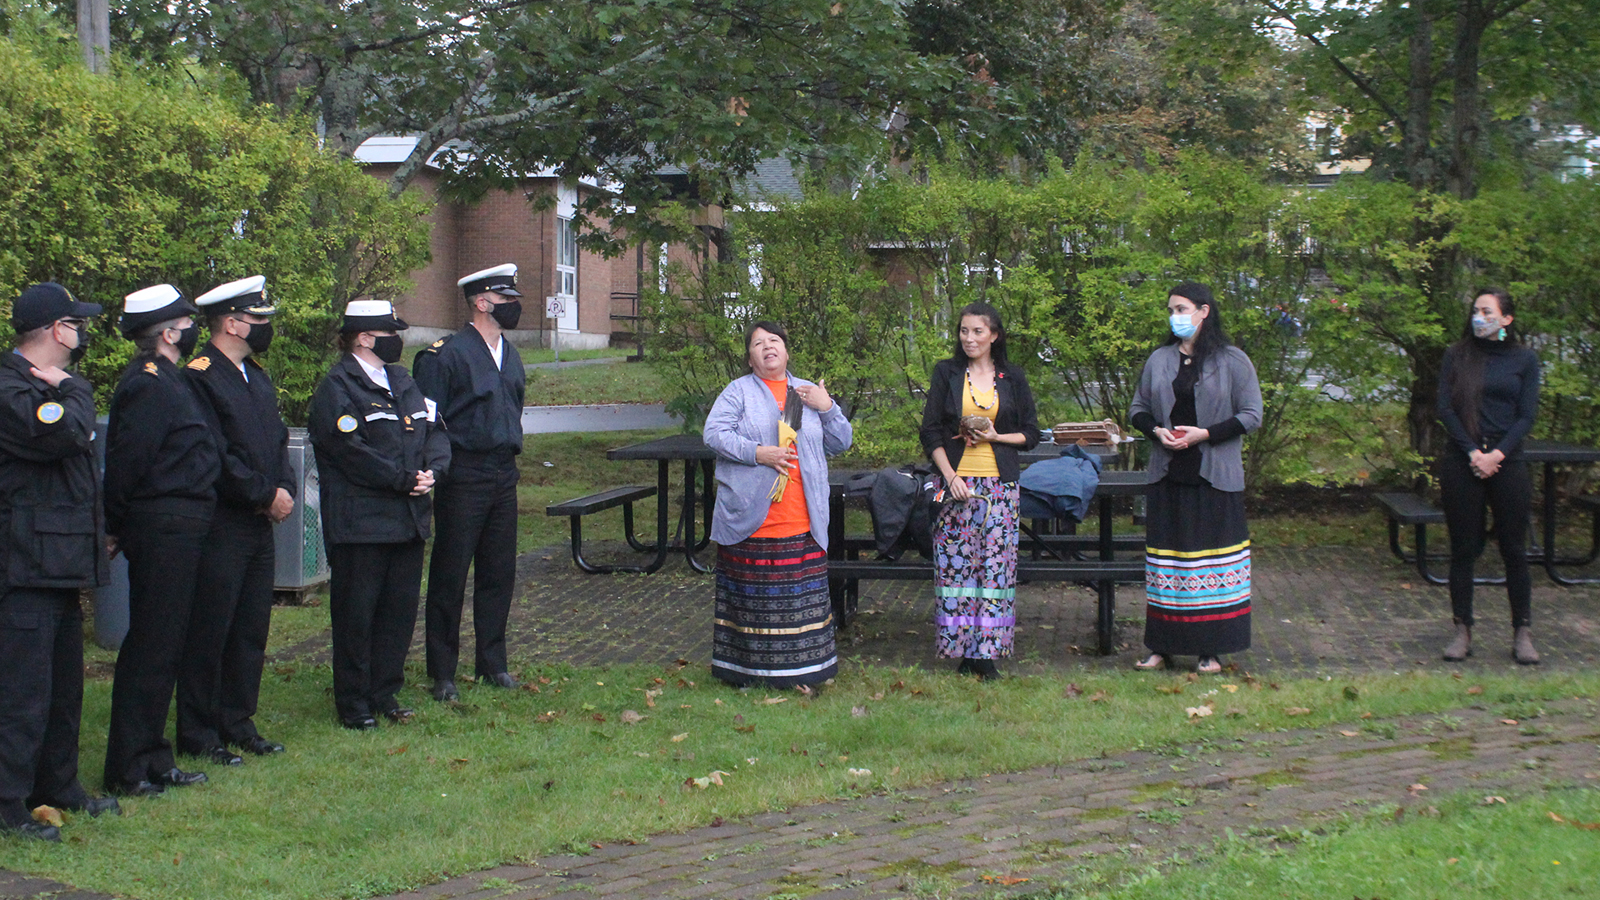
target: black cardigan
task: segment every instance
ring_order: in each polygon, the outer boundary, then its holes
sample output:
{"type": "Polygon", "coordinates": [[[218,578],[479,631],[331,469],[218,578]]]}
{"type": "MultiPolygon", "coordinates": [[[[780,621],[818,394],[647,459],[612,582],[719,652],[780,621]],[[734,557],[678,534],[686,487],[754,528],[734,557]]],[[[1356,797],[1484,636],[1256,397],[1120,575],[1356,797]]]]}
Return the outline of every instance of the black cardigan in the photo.
{"type": "MultiPolygon", "coordinates": [[[[959,432],[966,367],[965,360],[946,359],[936,364],[932,373],[919,434],[922,446],[931,461],[934,448],[944,446],[952,468],[957,468],[966,445],[959,432]]],[[[1019,366],[998,366],[995,381],[998,398],[995,432],[1003,434],[1021,432],[1025,439],[1020,449],[1033,449],[1039,442],[1040,436],[1034,399],[1025,376],[1019,366]]],[[[1017,445],[993,443],[993,449],[1002,482],[1018,481],[1020,474],[1017,445]]]]}

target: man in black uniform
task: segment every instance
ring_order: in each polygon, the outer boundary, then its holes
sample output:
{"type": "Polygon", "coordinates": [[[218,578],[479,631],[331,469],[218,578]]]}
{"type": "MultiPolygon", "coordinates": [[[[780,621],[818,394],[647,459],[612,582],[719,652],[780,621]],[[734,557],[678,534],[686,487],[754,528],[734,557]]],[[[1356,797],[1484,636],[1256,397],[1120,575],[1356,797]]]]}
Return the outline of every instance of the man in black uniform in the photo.
{"type": "Polygon", "coordinates": [[[403,351],[399,332],[407,327],[387,301],[357,300],[347,306],[339,341],[345,353],[318,387],[309,406],[308,433],[315,450],[322,494],[321,514],[331,570],[330,607],[332,626],[334,705],[344,727],[363,731],[377,726],[377,714],[399,724],[414,712],[400,704],[398,694],[404,683],[404,664],[414,634],[426,538],[430,530],[432,488],[449,467],[450,447],[433,402],[427,399],[403,367],[396,365],[403,351]]]}
{"type": "Polygon", "coordinates": [[[469,565],[474,571],[475,673],[482,682],[512,689],[519,685],[508,671],[505,637],[515,574],[518,469],[515,458],[522,448],[521,415],[526,379],[518,352],[501,334],[515,327],[521,315],[515,265],[502,265],[469,275],[458,282],[472,311],[472,319],[459,333],[434,343],[415,357],[414,378],[426,396],[436,402],[450,440],[452,454],[449,475],[438,483],[434,508],[436,526],[426,604],[426,658],[434,698],[442,702],[460,699],[455,679],[459,650],[460,622],[469,565]]]}
{"type": "Polygon", "coordinates": [[[279,412],[275,387],[264,369],[252,357],[267,350],[273,336],[271,317],[276,311],[265,298],[263,276],[255,276],[219,286],[196,298],[211,335],[208,345],[183,369],[212,425],[222,458],[215,514],[200,561],[196,595],[179,676],[177,734],[178,750],[230,766],[243,761],[228,749],[229,745],[262,756],[283,751],[283,746],[260,735],[254,723],[269,627],[275,572],[273,526],[293,512],[293,484],[287,458],[288,432],[279,412]]]}
{"type": "Polygon", "coordinates": [[[177,364],[197,346],[196,310],[175,287],[162,284],[126,295],[120,328],[138,347],[111,400],[106,449],[105,502],[108,545],[127,554],[129,578],[129,629],[117,658],[104,777],[108,792],[145,796],[161,793],[166,786],[205,782],[205,774],[180,771],[164,733],[192,609],[201,552],[212,522],[221,459],[209,422],[177,364]]]}
{"type": "Polygon", "coordinates": [[[101,544],[99,483],[91,443],[96,420],[93,393],[88,381],[64,371],[87,347],[86,318],[101,313],[100,305],[77,302],[63,286],[48,282],[28,287],[14,303],[12,323],[18,337],[17,350],[0,355],[0,832],[59,842],[59,828],[32,821],[30,809],[42,804],[97,814],[118,809],[114,799],[89,797],[78,780],[78,745],[83,689],[83,639],[79,589],[104,583],[107,574],[101,544]]]}

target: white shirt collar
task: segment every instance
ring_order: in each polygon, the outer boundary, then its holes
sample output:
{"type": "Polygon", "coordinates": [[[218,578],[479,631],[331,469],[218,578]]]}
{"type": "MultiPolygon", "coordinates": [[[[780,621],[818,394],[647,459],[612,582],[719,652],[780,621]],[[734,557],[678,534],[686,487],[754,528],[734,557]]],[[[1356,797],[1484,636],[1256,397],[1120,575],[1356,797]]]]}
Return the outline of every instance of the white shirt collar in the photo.
{"type": "Polygon", "coordinates": [[[385,366],[381,365],[376,367],[370,366],[361,356],[351,353],[352,357],[356,360],[371,381],[376,385],[386,391],[392,391],[385,366]]]}

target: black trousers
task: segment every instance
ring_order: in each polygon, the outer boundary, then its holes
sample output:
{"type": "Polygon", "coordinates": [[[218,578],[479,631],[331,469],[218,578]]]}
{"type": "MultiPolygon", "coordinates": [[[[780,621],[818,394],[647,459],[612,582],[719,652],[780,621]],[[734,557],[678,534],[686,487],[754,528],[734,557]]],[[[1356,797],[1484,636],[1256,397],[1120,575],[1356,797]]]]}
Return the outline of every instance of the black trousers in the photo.
{"type": "Polygon", "coordinates": [[[1473,582],[1475,563],[1486,547],[1486,511],[1493,510],[1494,532],[1505,569],[1507,590],[1513,627],[1531,626],[1531,575],[1527,555],[1527,532],[1532,499],[1532,481],[1527,465],[1519,459],[1505,461],[1496,475],[1484,480],[1472,473],[1467,455],[1452,447],[1440,457],[1441,503],[1446,516],[1451,551],[1449,581],[1453,617],[1457,622],[1473,626],[1473,582]]]}
{"type": "Polygon", "coordinates": [[[197,572],[211,519],[161,512],[157,504],[146,510],[134,507],[122,546],[128,561],[129,589],[129,629],[117,656],[104,776],[107,790],[145,780],[176,767],[172,746],[165,736],[168,711],[171,705],[194,602],[197,572]]]}
{"type": "Polygon", "coordinates": [[[453,459],[449,476],[437,487],[434,502],[434,543],[430,564],[426,611],[426,654],[428,675],[434,679],[454,679],[458,663],[461,619],[469,565],[473,572],[474,591],[475,675],[486,676],[508,671],[505,634],[515,579],[518,470],[509,452],[480,465],[476,460],[453,459]]]}
{"type": "Polygon", "coordinates": [[[30,820],[29,810],[37,805],[80,806],[88,798],[78,779],[79,737],[83,692],[83,620],[77,589],[11,587],[0,592],[0,819],[13,827],[30,820]]]}
{"type": "Polygon", "coordinates": [[[404,682],[404,664],[413,636],[419,602],[424,543],[421,539],[405,543],[375,544],[331,544],[329,548],[334,700],[337,715],[342,719],[376,714],[399,707],[396,697],[404,682]]]}
{"type": "Polygon", "coordinates": [[[194,606],[179,675],[177,695],[177,742],[179,751],[196,755],[209,747],[242,743],[259,734],[254,724],[269,628],[275,576],[275,557],[272,526],[264,515],[219,505],[200,557],[194,606]]]}

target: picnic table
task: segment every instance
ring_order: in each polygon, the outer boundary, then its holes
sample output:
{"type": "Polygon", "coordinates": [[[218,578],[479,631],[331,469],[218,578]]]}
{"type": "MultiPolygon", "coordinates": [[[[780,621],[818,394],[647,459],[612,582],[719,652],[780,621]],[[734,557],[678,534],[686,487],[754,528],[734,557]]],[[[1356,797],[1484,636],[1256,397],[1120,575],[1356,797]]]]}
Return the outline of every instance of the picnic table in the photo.
{"type": "MultiPolygon", "coordinates": [[[[1525,463],[1542,467],[1541,487],[1542,491],[1541,530],[1529,532],[1540,535],[1540,541],[1529,546],[1529,562],[1543,567],[1548,577],[1555,583],[1568,586],[1600,583],[1600,578],[1563,575],[1559,568],[1586,566],[1600,556],[1600,497],[1577,497],[1578,505],[1590,510],[1593,521],[1590,548],[1581,556],[1562,556],[1556,547],[1556,538],[1560,518],[1556,474],[1558,467],[1600,463],[1600,449],[1546,440],[1531,440],[1524,443],[1523,456],[1525,463]]],[[[1445,524],[1444,513],[1416,493],[1379,493],[1376,498],[1388,519],[1390,551],[1403,562],[1416,565],[1419,575],[1428,583],[1442,585],[1449,581],[1428,568],[1427,526],[1445,524]],[[1414,528],[1413,549],[1408,551],[1400,545],[1399,532],[1400,527],[1414,528]]],[[[1474,579],[1477,584],[1504,584],[1504,576],[1478,576],[1474,579]]]]}

